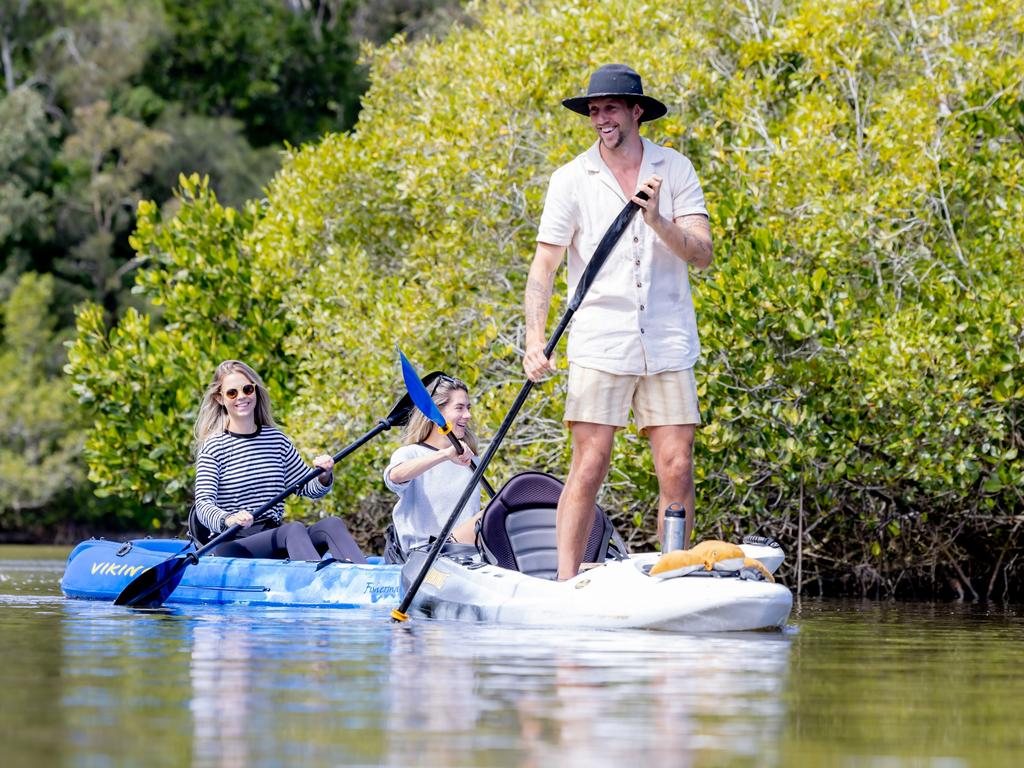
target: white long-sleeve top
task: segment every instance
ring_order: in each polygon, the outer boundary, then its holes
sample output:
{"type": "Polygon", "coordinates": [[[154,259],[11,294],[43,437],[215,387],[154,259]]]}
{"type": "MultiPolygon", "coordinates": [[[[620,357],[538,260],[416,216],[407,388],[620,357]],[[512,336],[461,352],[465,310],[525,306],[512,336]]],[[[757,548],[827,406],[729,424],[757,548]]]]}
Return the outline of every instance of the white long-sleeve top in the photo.
{"type": "MultiPolygon", "coordinates": [[[[421,444],[403,445],[393,453],[390,463],[384,471],[384,479],[386,486],[400,497],[392,512],[396,532],[403,550],[408,552],[411,547],[427,543],[430,537],[439,533],[462,495],[473,474],[473,469],[448,461],[436,465],[419,476],[401,484],[393,482],[390,477],[391,470],[404,462],[431,454],[438,449],[421,444]]],[[[481,491],[479,483],[469,498],[456,524],[473,516],[480,511],[481,491]]]]}

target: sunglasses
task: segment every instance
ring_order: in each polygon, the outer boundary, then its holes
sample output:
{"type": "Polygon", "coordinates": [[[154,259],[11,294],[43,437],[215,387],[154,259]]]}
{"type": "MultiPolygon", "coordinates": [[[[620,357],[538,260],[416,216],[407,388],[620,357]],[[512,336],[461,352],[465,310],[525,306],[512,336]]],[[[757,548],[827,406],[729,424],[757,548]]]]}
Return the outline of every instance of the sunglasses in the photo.
{"type": "Polygon", "coordinates": [[[247,384],[242,386],[240,390],[237,388],[233,387],[226,390],[222,393],[228,400],[234,400],[241,394],[245,396],[252,396],[256,390],[256,386],[252,384],[247,384]]]}
{"type": "Polygon", "coordinates": [[[458,383],[456,379],[440,373],[435,379],[432,384],[429,394],[433,396],[436,392],[439,386],[442,381],[449,385],[453,385],[458,383]]]}

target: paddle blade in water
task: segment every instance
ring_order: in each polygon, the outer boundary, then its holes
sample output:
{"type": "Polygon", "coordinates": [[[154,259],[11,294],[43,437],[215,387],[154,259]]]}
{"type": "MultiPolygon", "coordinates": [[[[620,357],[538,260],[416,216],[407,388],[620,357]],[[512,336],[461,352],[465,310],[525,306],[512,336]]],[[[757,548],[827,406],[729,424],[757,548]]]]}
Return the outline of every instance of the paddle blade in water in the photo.
{"type": "Polygon", "coordinates": [[[399,349],[403,379],[408,392],[415,406],[428,418],[444,430],[448,428],[445,420],[411,364],[403,353],[399,349]]]}
{"type": "Polygon", "coordinates": [[[188,565],[194,561],[187,555],[172,558],[146,570],[130,582],[115,599],[114,604],[140,608],[158,608],[176,588],[181,580],[188,565]]]}

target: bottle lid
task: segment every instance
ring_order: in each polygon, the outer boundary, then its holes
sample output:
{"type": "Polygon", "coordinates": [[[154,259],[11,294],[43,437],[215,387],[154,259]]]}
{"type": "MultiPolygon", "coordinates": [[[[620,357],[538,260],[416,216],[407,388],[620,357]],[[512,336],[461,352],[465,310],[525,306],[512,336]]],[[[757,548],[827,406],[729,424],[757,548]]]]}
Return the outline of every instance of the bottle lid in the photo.
{"type": "Polygon", "coordinates": [[[685,509],[679,502],[673,502],[667,506],[664,513],[666,517],[685,517],[685,509]]]}

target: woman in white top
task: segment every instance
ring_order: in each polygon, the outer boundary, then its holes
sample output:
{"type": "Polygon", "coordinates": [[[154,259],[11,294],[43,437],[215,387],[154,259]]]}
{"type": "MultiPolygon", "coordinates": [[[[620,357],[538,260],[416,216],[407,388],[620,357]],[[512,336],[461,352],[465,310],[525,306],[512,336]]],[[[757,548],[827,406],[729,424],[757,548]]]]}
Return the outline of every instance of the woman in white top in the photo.
{"type": "MultiPolygon", "coordinates": [[[[399,497],[392,514],[396,534],[404,552],[426,543],[439,533],[462,495],[473,473],[471,464],[478,447],[476,437],[471,427],[471,404],[466,384],[457,379],[442,375],[436,378],[429,391],[434,402],[464,447],[463,453],[459,454],[447,436],[418,410],[410,417],[403,436],[403,445],[394,452],[384,474],[384,481],[399,497]]],[[[480,512],[480,489],[478,485],[463,510],[450,538],[459,543],[472,543],[475,536],[475,524],[480,512]]]]}

